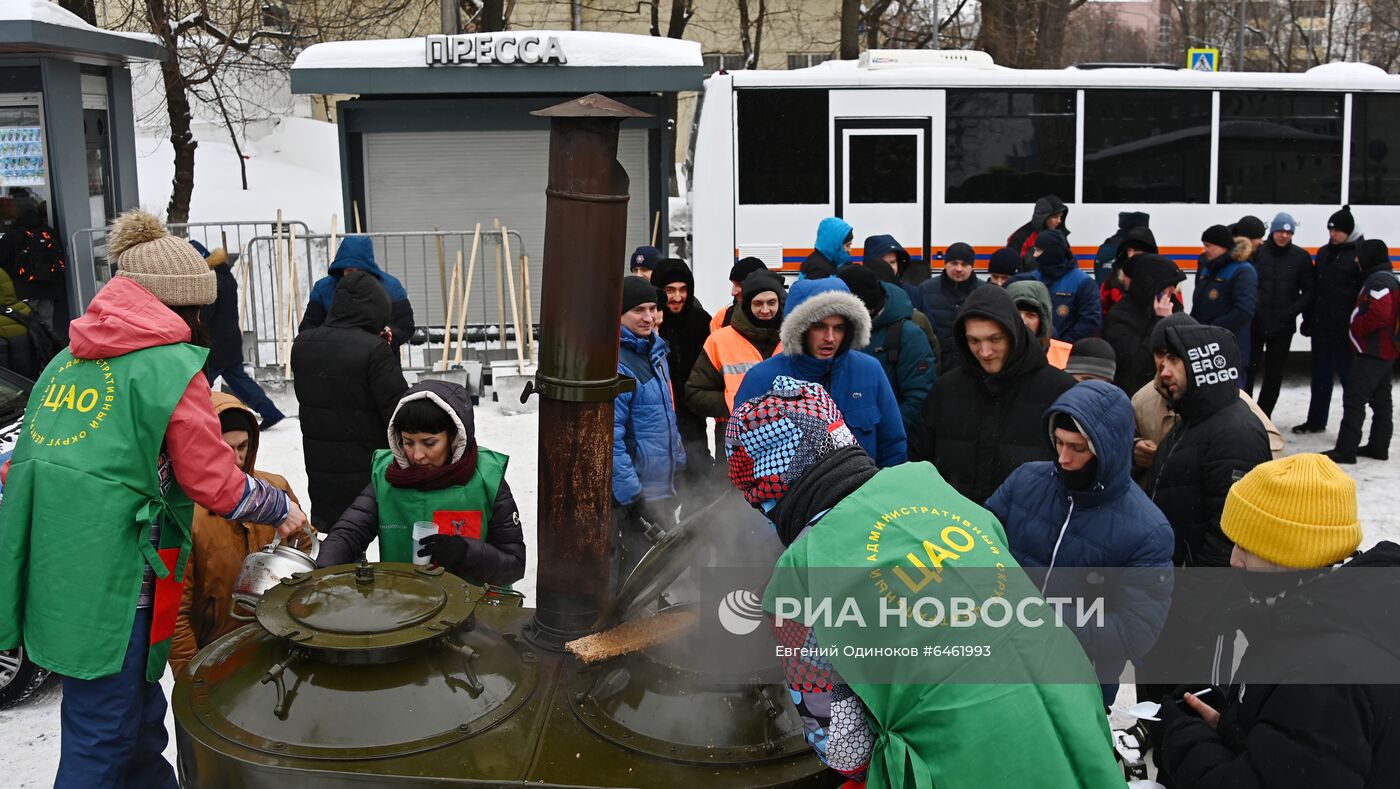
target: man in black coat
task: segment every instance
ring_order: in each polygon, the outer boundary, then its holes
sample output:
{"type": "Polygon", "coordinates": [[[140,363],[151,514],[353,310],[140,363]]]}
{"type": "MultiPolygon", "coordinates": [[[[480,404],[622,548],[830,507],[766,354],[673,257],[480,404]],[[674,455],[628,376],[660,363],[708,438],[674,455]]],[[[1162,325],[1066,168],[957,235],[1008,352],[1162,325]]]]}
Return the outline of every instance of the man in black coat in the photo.
{"type": "Polygon", "coordinates": [[[267,431],[286,417],[245,370],[242,348],[243,341],[238,312],[238,284],[230,265],[226,251],[221,247],[209,252],[198,241],[190,241],[191,245],[204,257],[216,276],[217,295],[215,301],[201,309],[201,320],[208,329],[211,346],[205,369],[211,388],[217,378],[222,378],[231,393],[257,412],[261,419],[259,431],[267,431]]]}
{"type": "Polygon", "coordinates": [[[1292,427],[1295,434],[1323,432],[1327,426],[1334,380],[1339,380],[1344,386],[1349,373],[1353,352],[1348,337],[1350,319],[1361,282],[1357,261],[1357,245],[1364,237],[1351,212],[1348,204],[1330,217],[1328,222],[1329,242],[1318,250],[1311,269],[1305,274],[1303,287],[1310,291],[1311,297],[1302,314],[1301,334],[1311,337],[1311,397],[1306,422],[1292,427]]]}
{"type": "Polygon", "coordinates": [[[939,376],[924,405],[920,432],[914,438],[917,458],[930,461],[953,487],[976,502],[985,502],[1017,467],[1026,462],[1055,459],[1046,437],[1042,416],[1061,394],[1077,384],[1074,378],[1048,364],[1042,346],[1022,319],[1012,297],[1001,287],[978,288],[967,298],[955,322],[950,353],[964,356],[962,366],[939,376]]]}
{"type": "Polygon", "coordinates": [[[396,354],[382,333],[389,319],[391,301],[376,277],[362,272],[347,272],[335,288],[331,310],[324,325],[302,331],[293,342],[291,358],[300,417],[313,525],[327,532],[369,482],[374,450],[388,448],[387,431],[394,409],[407,388],[396,354]]]}
{"type": "Polygon", "coordinates": [[[1264,412],[1271,415],[1278,398],[1293,335],[1297,328],[1297,319],[1312,299],[1310,274],[1312,259],[1308,252],[1292,243],[1297,224],[1291,215],[1280,212],[1271,222],[1269,236],[1256,252],[1252,260],[1258,271],[1258,299],[1252,333],[1253,348],[1248,369],[1247,391],[1253,396],[1256,382],[1261,383],[1257,403],[1264,412]]]}
{"type": "Polygon", "coordinates": [[[1150,341],[1153,329],[1162,318],[1181,310],[1180,303],[1173,298],[1185,276],[1173,261],[1157,254],[1146,253],[1133,256],[1133,270],[1126,296],[1110,309],[1104,327],[1104,337],[1114,349],[1116,362],[1114,382],[1130,397],[1155,376],[1156,372],[1153,350],[1150,341]]]}
{"type": "Polygon", "coordinates": [[[1353,556],[1362,538],[1354,482],[1323,457],[1304,453],[1259,466],[1231,489],[1221,524],[1236,546],[1232,563],[1248,590],[1248,601],[1233,607],[1231,619],[1244,632],[1249,644],[1229,688],[1198,698],[1193,695],[1163,698],[1158,753],[1159,781],[1177,787],[1400,787],[1400,684],[1400,632],[1387,606],[1394,598],[1394,568],[1400,567],[1400,546],[1388,541],[1353,556]]]}
{"type": "Polygon", "coordinates": [[[954,347],[953,326],[960,308],[971,293],[984,283],[974,273],[975,252],[967,243],[958,242],[949,246],[944,255],[945,265],[942,273],[923,282],[919,287],[923,303],[922,310],[932,325],[938,340],[940,372],[946,372],[960,366],[964,355],[954,347]]]}
{"type": "Polygon", "coordinates": [[[712,462],[707,434],[706,420],[686,408],[685,385],[710,333],[711,317],[694,295],[694,274],[684,260],[668,258],[658,262],[649,282],[657,289],[665,311],[659,332],[669,347],[668,360],[678,429],[685,446],[687,461],[686,478],[696,482],[705,477],[712,462]]]}
{"type": "MultiPolygon", "coordinates": [[[[1175,536],[1174,564],[1179,567],[1229,567],[1233,544],[1220,528],[1221,514],[1230,486],[1257,465],[1271,460],[1269,441],[1263,425],[1239,395],[1240,357],[1234,335],[1225,328],[1201,325],[1169,326],[1164,332],[1166,347],[1160,384],[1180,418],[1158,445],[1145,487],[1150,498],[1168,518],[1175,536]]],[[[1219,683],[1228,678],[1232,655],[1233,629],[1222,622],[1203,621],[1174,606],[1160,637],[1161,643],[1191,644],[1189,649],[1174,648],[1169,670],[1185,671],[1204,682],[1219,683]]],[[[1145,675],[1162,677],[1164,653],[1157,648],[1142,660],[1145,675]]],[[[1172,688],[1139,681],[1138,699],[1154,701],[1172,688]]],[[[1184,578],[1178,578],[1178,598],[1186,599],[1202,593],[1184,578]]]]}

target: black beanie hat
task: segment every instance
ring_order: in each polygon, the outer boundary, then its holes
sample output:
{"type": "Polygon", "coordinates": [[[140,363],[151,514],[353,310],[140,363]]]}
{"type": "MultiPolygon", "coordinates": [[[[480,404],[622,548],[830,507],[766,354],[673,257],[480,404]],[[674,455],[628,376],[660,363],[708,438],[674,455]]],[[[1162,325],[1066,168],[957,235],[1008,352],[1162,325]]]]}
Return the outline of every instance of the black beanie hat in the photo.
{"type": "Polygon", "coordinates": [[[841,269],[837,276],[844,281],[853,294],[865,305],[870,314],[874,316],[884,307],[886,299],[883,288],[879,279],[874,272],[864,266],[856,265],[847,265],[841,269]]]}
{"type": "Polygon", "coordinates": [[[1261,219],[1252,215],[1246,215],[1229,228],[1233,237],[1247,238],[1253,240],[1263,239],[1267,233],[1267,229],[1261,219]]]}
{"type": "Polygon", "coordinates": [[[1355,231],[1355,221],[1350,209],[1350,205],[1344,205],[1340,210],[1330,216],[1328,220],[1327,226],[1329,230],[1334,229],[1350,234],[1355,231]]]}
{"type": "Polygon", "coordinates": [[[957,260],[971,264],[975,264],[976,255],[972,247],[966,243],[962,242],[957,242],[950,245],[944,253],[944,260],[957,260]]]}
{"type": "Polygon", "coordinates": [[[1152,351],[1166,350],[1167,346],[1165,338],[1165,332],[1168,328],[1186,326],[1198,325],[1198,321],[1187,312],[1179,312],[1159,319],[1149,335],[1149,344],[1152,351]]]}
{"type": "Polygon", "coordinates": [[[1021,253],[1010,247],[1004,247],[993,253],[990,258],[988,270],[990,274],[1014,275],[1019,272],[1022,261],[1021,253]]]}
{"type": "Polygon", "coordinates": [[[760,327],[781,324],[782,313],[786,300],[786,289],[781,276],[766,269],[750,273],[743,281],[740,302],[740,308],[751,324],[760,327]],[[752,301],[759,293],[775,292],[779,301],[779,312],[775,317],[766,321],[759,320],[752,312],[752,301]]]}
{"type": "Polygon", "coordinates": [[[1100,377],[1112,383],[1116,373],[1116,354],[1112,346],[1105,340],[1095,337],[1086,337],[1076,341],[1072,346],[1064,371],[1071,375],[1090,375],[1100,377]]]}
{"type": "Polygon", "coordinates": [[[743,283],[750,274],[755,272],[767,270],[767,266],[762,260],[756,257],[749,256],[741,259],[732,267],[729,276],[729,281],[734,282],[743,283]]]}
{"type": "Polygon", "coordinates": [[[225,409],[218,414],[221,432],[246,431],[252,436],[256,436],[259,431],[258,423],[255,417],[248,411],[243,408],[234,407],[225,409]]]}
{"type": "Polygon", "coordinates": [[[645,278],[634,276],[628,276],[623,279],[621,313],[625,313],[645,303],[660,304],[657,289],[645,278]]]}
{"type": "Polygon", "coordinates": [[[1234,247],[1234,237],[1229,229],[1223,225],[1212,225],[1203,232],[1200,240],[1204,243],[1210,243],[1228,250],[1234,247]]]}

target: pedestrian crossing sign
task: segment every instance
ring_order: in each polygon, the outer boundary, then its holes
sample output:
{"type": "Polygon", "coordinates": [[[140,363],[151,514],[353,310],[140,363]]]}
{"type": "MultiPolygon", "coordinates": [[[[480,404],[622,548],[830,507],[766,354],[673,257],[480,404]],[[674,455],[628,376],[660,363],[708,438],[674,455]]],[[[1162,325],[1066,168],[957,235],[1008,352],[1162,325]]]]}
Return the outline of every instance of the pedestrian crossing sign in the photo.
{"type": "Polygon", "coordinates": [[[1190,48],[1188,52],[1188,66],[1189,70],[1211,72],[1218,71],[1219,65],[1219,50],[1215,48],[1190,48]]]}

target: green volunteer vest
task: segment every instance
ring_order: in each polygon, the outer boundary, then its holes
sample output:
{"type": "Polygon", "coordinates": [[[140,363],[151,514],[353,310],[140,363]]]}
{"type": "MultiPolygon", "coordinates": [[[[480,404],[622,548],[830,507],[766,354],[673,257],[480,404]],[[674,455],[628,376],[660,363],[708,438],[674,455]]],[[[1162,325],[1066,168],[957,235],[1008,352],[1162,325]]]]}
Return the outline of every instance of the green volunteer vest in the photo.
{"type": "Polygon", "coordinates": [[[187,344],[152,347],[107,360],[75,359],[66,348],[48,364],[31,393],[0,509],[0,566],[7,568],[0,580],[0,649],[23,644],[35,663],[65,676],[92,679],[117,673],[126,653],[145,567],[151,564],[158,578],[146,680],[158,681],[164,669],[189,553],[193,505],[176,484],[162,497],[159,484],[158,457],[172,413],[193,376],[202,369],[208,350],[187,344]],[[149,543],[150,524],[158,518],[161,525],[159,551],[149,543]]]}
{"type": "MultiPolygon", "coordinates": [[[[387,482],[386,471],[394,459],[390,449],[377,450],[373,457],[371,478],[379,513],[379,527],[380,557],[382,561],[412,563],[413,557],[411,527],[417,521],[432,521],[438,525],[441,533],[453,533],[485,540],[492,508],[508,464],[508,456],[479,447],[476,469],[472,478],[464,485],[435,490],[419,490],[395,487],[387,482]]],[[[480,579],[468,579],[479,584],[480,579]]]]}
{"type": "MultiPolygon", "coordinates": [[[[929,463],[909,463],[884,470],[832,509],[780,557],[763,603],[770,615],[778,610],[779,598],[832,598],[837,613],[848,598],[865,614],[864,624],[841,623],[839,615],[809,621],[818,646],[837,649],[823,654],[869,709],[877,737],[866,786],[951,789],[1002,786],[1123,787],[1123,772],[1116,766],[1097,680],[1072,631],[1054,626],[956,629],[951,627],[889,626],[880,618],[880,600],[912,602],[926,596],[1021,599],[1038,594],[1007,550],[1004,529],[989,512],[955,492],[929,463]],[[932,655],[929,649],[987,647],[999,662],[984,663],[982,658],[932,655]],[[914,657],[870,658],[846,654],[846,646],[912,651],[914,657]],[[1034,677],[1049,675],[1069,684],[1035,684],[1034,677]]],[[[1028,611],[1054,616],[1037,597],[1028,611]]]]}

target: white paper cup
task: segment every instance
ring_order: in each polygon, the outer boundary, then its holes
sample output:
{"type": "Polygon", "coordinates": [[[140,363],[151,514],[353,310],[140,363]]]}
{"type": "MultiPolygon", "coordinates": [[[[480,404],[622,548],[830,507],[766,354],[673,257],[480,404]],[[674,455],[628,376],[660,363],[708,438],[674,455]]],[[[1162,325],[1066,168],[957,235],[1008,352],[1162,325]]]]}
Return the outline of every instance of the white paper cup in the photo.
{"type": "Polygon", "coordinates": [[[432,559],[428,556],[419,556],[418,552],[422,549],[421,540],[427,536],[439,533],[437,525],[432,522],[414,522],[412,529],[413,553],[412,560],[415,565],[429,565],[432,559]]]}

